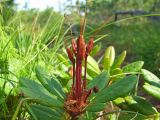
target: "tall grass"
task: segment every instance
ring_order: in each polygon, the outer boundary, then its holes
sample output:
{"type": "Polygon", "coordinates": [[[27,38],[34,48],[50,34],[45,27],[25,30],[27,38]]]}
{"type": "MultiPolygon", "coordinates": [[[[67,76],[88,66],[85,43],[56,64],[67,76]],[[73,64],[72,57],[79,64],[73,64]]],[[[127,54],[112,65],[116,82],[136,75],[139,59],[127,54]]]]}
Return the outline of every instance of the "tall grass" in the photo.
{"type": "Polygon", "coordinates": [[[64,31],[63,29],[64,17],[58,13],[56,13],[50,9],[43,12],[45,13],[34,10],[32,10],[29,12],[24,11],[14,12],[14,16],[12,13],[8,20],[5,19],[3,14],[0,15],[0,97],[0,119],[10,119],[14,113],[14,109],[17,105],[19,100],[19,94],[20,92],[18,87],[19,83],[18,78],[22,76],[27,76],[31,78],[35,78],[34,69],[35,66],[38,65],[44,66],[48,71],[52,72],[55,70],[54,66],[56,66],[57,57],[57,51],[59,51],[63,44],[63,39],[66,34],[68,29],[64,31]],[[43,22],[40,22],[43,17],[46,17],[43,22]],[[27,16],[28,13],[32,14],[32,16],[29,15],[27,16]]]}

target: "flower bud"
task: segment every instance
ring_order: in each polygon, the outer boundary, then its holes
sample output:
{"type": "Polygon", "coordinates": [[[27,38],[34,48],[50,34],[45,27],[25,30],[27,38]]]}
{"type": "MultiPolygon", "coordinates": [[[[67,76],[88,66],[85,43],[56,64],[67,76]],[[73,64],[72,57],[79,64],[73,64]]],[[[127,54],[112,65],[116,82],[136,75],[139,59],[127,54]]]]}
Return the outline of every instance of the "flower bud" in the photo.
{"type": "Polygon", "coordinates": [[[86,54],[88,55],[91,51],[93,47],[93,38],[90,38],[90,39],[86,47],[86,54]]]}
{"type": "Polygon", "coordinates": [[[72,40],[72,49],[74,54],[76,55],[77,51],[77,46],[73,38],[72,40]]]}
{"type": "Polygon", "coordinates": [[[69,58],[72,63],[75,63],[75,58],[74,60],[73,54],[71,50],[71,48],[70,50],[67,46],[66,50],[69,58]]]}

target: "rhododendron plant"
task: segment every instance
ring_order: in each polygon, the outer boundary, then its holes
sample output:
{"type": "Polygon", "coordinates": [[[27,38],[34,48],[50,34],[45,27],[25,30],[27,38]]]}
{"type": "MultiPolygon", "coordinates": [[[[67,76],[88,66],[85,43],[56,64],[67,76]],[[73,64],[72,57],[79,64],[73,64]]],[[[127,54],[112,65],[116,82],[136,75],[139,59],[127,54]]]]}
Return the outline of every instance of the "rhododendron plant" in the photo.
{"type": "Polygon", "coordinates": [[[72,47],[68,48],[68,47],[66,48],[68,56],[73,65],[73,80],[72,87],[69,93],[67,93],[67,99],[65,103],[65,108],[66,110],[74,119],[83,112],[83,109],[87,106],[89,102],[87,99],[94,89],[95,92],[96,86],[92,89],[86,89],[86,82],[87,58],[93,47],[93,38],[90,38],[90,39],[87,45],[86,44],[84,40],[84,38],[82,34],[81,34],[77,40],[76,44],[73,38],[72,41],[72,47]],[[82,64],[83,60],[85,65],[84,70],[84,78],[82,75],[82,64]]]}

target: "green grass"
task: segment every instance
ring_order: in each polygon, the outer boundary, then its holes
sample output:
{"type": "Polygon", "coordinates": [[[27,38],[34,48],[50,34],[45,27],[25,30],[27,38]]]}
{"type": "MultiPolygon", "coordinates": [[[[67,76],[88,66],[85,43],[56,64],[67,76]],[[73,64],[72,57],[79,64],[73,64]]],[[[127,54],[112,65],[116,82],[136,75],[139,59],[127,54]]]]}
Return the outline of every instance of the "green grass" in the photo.
{"type": "MultiPolygon", "coordinates": [[[[24,12],[26,11],[15,12],[13,16],[11,15],[7,21],[5,19],[3,15],[0,15],[0,97],[0,119],[9,119],[12,117],[16,107],[21,97],[18,97],[20,92],[19,89],[19,78],[22,76],[26,76],[30,78],[35,78],[34,70],[35,66],[40,65],[46,68],[49,73],[53,73],[55,71],[57,64],[57,53],[63,46],[64,37],[69,29],[63,30],[64,18],[63,16],[50,10],[48,10],[41,12],[36,11],[24,12]],[[44,17],[47,18],[42,21],[40,20],[44,17]],[[29,17],[28,13],[33,15],[29,17]]],[[[23,113],[23,109],[22,111],[19,113],[23,113]]]]}

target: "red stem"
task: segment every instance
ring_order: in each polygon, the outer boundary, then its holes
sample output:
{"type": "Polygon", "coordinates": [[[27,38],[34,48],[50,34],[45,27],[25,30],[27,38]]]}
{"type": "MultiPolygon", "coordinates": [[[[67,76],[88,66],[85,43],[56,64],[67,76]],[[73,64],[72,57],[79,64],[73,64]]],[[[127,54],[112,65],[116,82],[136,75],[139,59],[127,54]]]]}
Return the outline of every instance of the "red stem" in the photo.
{"type": "Polygon", "coordinates": [[[81,92],[82,94],[81,89],[81,83],[82,69],[82,61],[78,59],[76,59],[76,99],[79,100],[80,100],[81,92]]]}
{"type": "Polygon", "coordinates": [[[79,80],[77,79],[79,79],[78,75],[79,77],[78,72],[78,68],[79,70],[78,65],[78,60],[76,58],[76,84],[75,88],[76,86],[75,93],[76,100],[78,97],[78,88],[79,80]]]}
{"type": "Polygon", "coordinates": [[[80,96],[81,98],[82,90],[82,62],[80,62],[79,67],[79,99],[81,99],[80,96]]]}
{"type": "Polygon", "coordinates": [[[87,65],[87,59],[88,55],[85,55],[85,63],[84,74],[83,87],[85,90],[86,88],[86,77],[87,65]]]}
{"type": "Polygon", "coordinates": [[[74,89],[75,79],[75,63],[73,63],[73,80],[72,89],[74,89]]]}

